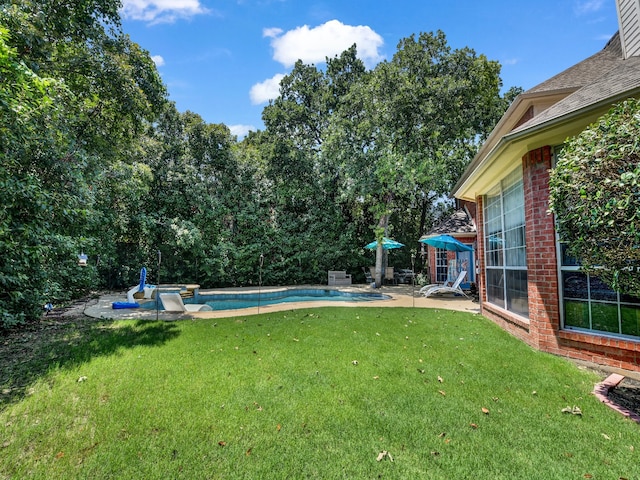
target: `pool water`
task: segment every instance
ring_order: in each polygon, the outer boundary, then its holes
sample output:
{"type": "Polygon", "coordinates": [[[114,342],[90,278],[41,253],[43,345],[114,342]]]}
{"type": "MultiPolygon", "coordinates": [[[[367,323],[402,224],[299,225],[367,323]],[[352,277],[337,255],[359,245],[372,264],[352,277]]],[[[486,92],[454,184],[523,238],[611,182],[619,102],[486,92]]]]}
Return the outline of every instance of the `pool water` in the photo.
{"type": "Polygon", "coordinates": [[[214,310],[238,309],[254,307],[261,305],[277,304],[295,302],[331,301],[346,302],[364,302],[368,301],[389,299],[390,297],[386,295],[375,293],[367,293],[345,292],[335,290],[323,289],[292,289],[282,291],[245,294],[226,294],[204,295],[199,295],[200,303],[206,303],[214,310]]]}
{"type": "MultiPolygon", "coordinates": [[[[290,289],[278,291],[270,291],[257,293],[236,293],[204,295],[200,293],[198,303],[205,303],[215,310],[233,310],[275,304],[298,302],[331,301],[342,302],[362,302],[391,299],[390,296],[378,293],[346,292],[327,289],[290,289]]],[[[196,303],[192,301],[185,300],[185,303],[196,303]]],[[[155,309],[155,301],[152,305],[155,309]]]]}

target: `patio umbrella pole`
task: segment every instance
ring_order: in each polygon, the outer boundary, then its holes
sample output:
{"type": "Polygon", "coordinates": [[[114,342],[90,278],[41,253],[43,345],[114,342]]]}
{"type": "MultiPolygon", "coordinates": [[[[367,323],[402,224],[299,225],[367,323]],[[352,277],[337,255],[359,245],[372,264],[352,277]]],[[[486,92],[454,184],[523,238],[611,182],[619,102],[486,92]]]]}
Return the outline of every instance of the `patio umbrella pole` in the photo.
{"type": "Polygon", "coordinates": [[[258,302],[258,313],[260,313],[260,299],[261,295],[262,275],[262,269],[264,261],[264,256],[261,252],[259,262],[259,281],[258,302]]]}

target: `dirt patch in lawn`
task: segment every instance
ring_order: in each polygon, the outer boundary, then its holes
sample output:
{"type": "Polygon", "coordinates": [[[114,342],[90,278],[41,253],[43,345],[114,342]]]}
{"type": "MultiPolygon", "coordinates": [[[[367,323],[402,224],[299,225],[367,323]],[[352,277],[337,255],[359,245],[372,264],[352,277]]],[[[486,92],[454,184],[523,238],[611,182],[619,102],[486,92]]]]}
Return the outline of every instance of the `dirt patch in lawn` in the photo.
{"type": "Polygon", "coordinates": [[[640,416],[640,381],[639,381],[625,377],[625,379],[617,386],[609,391],[608,395],[608,399],[614,403],[640,416]]]}

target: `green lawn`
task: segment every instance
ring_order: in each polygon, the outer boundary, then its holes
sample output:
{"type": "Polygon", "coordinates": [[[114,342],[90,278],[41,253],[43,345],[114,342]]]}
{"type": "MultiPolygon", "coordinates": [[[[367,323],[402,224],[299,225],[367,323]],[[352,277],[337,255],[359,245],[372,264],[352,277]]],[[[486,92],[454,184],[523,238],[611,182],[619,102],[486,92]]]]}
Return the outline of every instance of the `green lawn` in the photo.
{"type": "Polygon", "coordinates": [[[599,479],[640,478],[640,427],[604,406],[590,394],[598,378],[563,359],[536,352],[478,315],[452,311],[402,308],[337,308],[288,311],[248,317],[168,323],[144,322],[102,322],[88,328],[70,327],[34,353],[38,357],[11,367],[0,379],[4,402],[0,408],[0,479],[71,479],[221,479],[384,478],[407,479],[599,479]],[[582,416],[561,412],[566,406],[581,408],[582,416]]]}

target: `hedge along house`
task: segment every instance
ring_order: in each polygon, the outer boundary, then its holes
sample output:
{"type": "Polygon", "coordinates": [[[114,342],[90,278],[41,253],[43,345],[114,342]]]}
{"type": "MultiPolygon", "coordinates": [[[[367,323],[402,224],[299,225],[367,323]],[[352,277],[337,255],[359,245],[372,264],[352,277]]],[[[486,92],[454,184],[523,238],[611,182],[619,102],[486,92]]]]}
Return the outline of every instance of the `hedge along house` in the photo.
{"type": "Polygon", "coordinates": [[[556,154],[567,138],[577,135],[616,104],[630,97],[640,97],[640,0],[616,0],[620,29],[601,51],[518,96],[506,112],[454,188],[454,197],[476,202],[478,235],[477,252],[479,267],[478,281],[482,314],[538,350],[624,369],[640,370],[640,299],[614,292],[597,279],[580,272],[576,260],[563,255],[564,249],[556,235],[553,216],[548,213],[549,171],[554,165],[556,154]]]}

